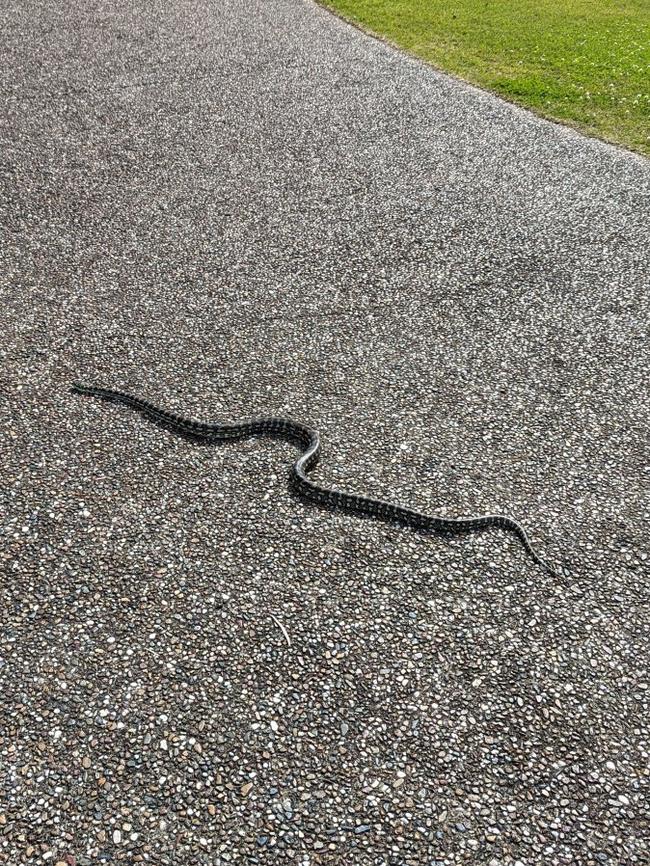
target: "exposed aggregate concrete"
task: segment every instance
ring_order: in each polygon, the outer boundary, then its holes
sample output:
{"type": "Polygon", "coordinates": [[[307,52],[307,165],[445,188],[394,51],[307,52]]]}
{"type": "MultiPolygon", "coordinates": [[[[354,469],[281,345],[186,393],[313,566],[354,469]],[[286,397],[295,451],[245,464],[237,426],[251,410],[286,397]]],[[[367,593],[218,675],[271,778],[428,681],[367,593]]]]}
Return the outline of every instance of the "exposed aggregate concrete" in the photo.
{"type": "Polygon", "coordinates": [[[650,676],[648,672],[649,420],[648,301],[650,166],[646,161],[547,123],[425,67],[301,0],[246,2],[5,2],[0,5],[1,148],[1,403],[0,863],[84,865],[94,863],[217,864],[639,864],[648,862],[650,676]],[[323,435],[322,481],[449,515],[505,512],[523,521],[543,556],[563,570],[559,581],[537,569],[514,538],[499,532],[445,539],[315,509],[292,498],[285,487],[292,447],[262,440],[205,449],[171,436],[125,410],[68,394],[75,379],[119,387],[203,420],[284,413],[317,427],[323,435]]]}

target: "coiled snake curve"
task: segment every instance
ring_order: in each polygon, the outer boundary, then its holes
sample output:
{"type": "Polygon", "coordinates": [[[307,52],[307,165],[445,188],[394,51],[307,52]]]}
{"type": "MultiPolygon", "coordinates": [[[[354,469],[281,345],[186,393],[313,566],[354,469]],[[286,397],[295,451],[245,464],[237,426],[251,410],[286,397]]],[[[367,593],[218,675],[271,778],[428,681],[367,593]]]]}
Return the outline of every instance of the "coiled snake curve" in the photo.
{"type": "Polygon", "coordinates": [[[121,392],[96,386],[75,383],[71,390],[75,393],[92,396],[128,406],[155,423],[183,436],[209,443],[263,436],[287,440],[304,450],[293,466],[290,479],[292,488],[300,497],[327,508],[401,524],[418,530],[448,533],[461,533],[489,528],[495,528],[512,532],[518,536],[530,557],[555,578],[561,576],[536,553],[523,527],[512,518],[500,515],[486,515],[468,518],[450,518],[430,515],[385,501],[320,486],[310,481],[306,474],[317,465],[320,452],[320,439],[318,431],[298,422],[280,417],[255,418],[239,423],[213,424],[191,420],[161,409],[146,401],[121,392]]]}

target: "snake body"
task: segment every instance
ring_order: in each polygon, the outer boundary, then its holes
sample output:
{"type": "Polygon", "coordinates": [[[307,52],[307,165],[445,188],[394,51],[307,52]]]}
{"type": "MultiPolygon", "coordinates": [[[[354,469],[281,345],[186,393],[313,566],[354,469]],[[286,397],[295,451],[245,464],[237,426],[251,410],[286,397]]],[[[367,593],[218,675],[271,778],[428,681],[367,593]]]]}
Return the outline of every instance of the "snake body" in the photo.
{"type": "Polygon", "coordinates": [[[492,528],[509,531],[517,535],[531,558],[551,575],[560,577],[535,551],[523,526],[510,517],[498,515],[452,518],[430,515],[386,501],[317,485],[308,478],[308,474],[317,464],[320,453],[320,439],[318,431],[293,420],[277,416],[263,417],[235,423],[207,423],[186,418],[159,408],[147,401],[118,391],[97,386],[76,383],[71,387],[74,393],[97,397],[112,402],[122,404],[140,413],[150,420],[178,434],[208,443],[238,440],[253,437],[270,437],[288,441],[302,449],[302,453],[292,467],[290,479],[292,489],[302,498],[327,508],[401,524],[418,530],[451,533],[461,533],[492,528]]]}

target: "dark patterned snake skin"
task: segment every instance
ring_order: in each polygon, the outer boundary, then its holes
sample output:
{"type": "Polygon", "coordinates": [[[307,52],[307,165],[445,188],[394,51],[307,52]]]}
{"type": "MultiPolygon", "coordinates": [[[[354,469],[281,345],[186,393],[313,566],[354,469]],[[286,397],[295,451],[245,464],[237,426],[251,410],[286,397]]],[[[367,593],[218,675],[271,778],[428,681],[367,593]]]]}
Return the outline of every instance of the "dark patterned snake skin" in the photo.
{"type": "Polygon", "coordinates": [[[338,510],[405,525],[418,530],[448,533],[458,533],[493,528],[510,531],[517,535],[532,559],[553,576],[560,577],[534,550],[523,527],[512,518],[499,515],[487,515],[468,518],[451,518],[428,515],[399,505],[361,495],[352,494],[314,484],[306,475],[318,462],[320,451],[319,433],[303,424],[281,417],[256,418],[239,423],[211,424],[187,419],[156,407],[147,401],[111,389],[78,383],[71,386],[74,393],[89,395],[125,405],[139,412],[152,421],[178,434],[208,443],[262,436],[288,440],[302,449],[302,453],[292,468],[291,484],[296,493],[305,499],[332,510],[338,510]]]}

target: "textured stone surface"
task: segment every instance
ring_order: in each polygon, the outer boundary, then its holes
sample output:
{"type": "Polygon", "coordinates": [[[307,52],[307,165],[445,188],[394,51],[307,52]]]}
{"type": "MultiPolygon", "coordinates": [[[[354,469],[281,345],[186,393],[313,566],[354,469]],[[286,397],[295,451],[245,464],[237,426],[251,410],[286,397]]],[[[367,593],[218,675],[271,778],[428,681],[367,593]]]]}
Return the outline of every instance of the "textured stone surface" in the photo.
{"type": "Polygon", "coordinates": [[[0,368],[1,399],[0,862],[208,864],[634,864],[648,861],[648,589],[648,367],[649,163],[540,120],[445,77],[363,35],[308,2],[53,2],[0,5],[1,123],[0,368]],[[204,420],[281,412],[320,428],[325,445],[319,477],[329,483],[451,515],[498,511],[520,518],[543,555],[564,572],[552,579],[529,561],[517,540],[498,531],[448,540],[314,509],[289,497],[285,481],[291,446],[255,440],[215,449],[191,446],[122,409],[67,394],[75,378],[123,388],[204,420]]]}

